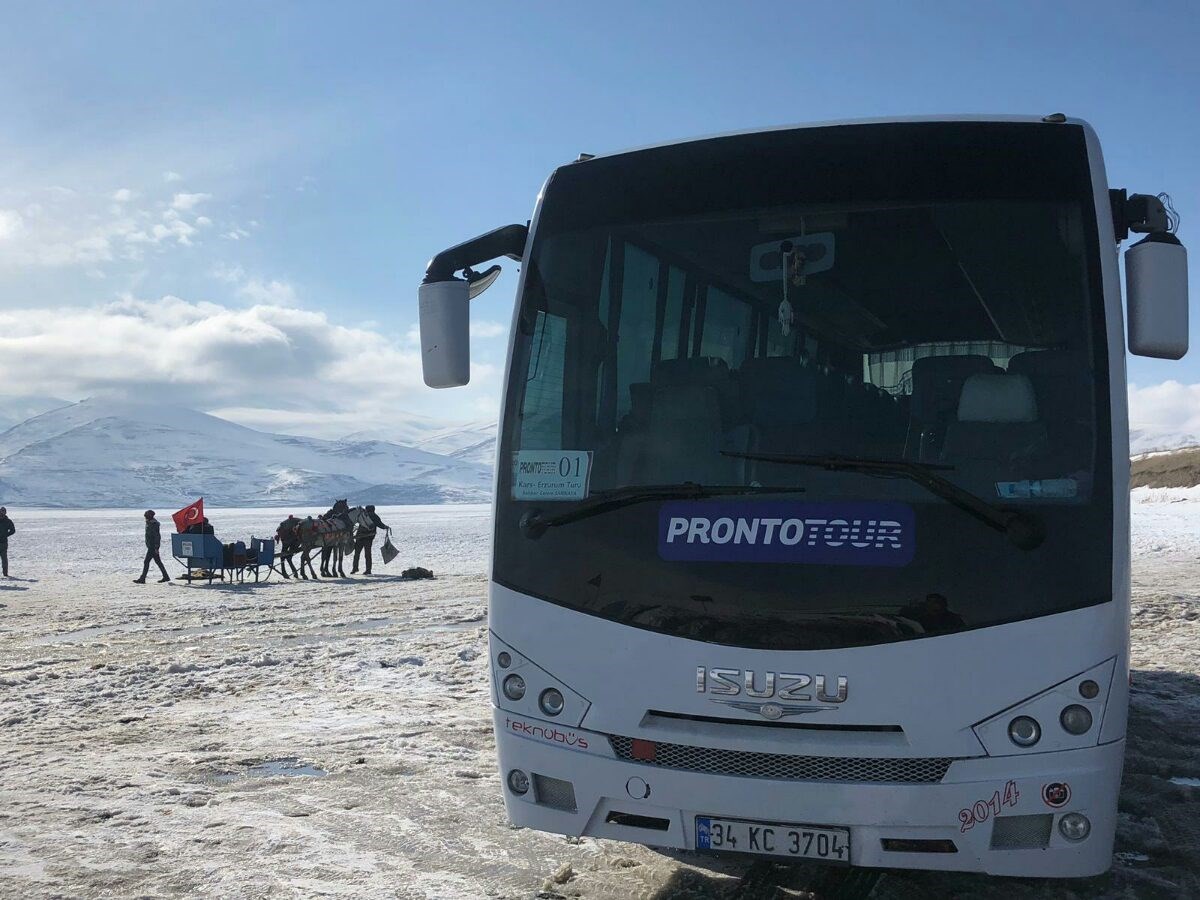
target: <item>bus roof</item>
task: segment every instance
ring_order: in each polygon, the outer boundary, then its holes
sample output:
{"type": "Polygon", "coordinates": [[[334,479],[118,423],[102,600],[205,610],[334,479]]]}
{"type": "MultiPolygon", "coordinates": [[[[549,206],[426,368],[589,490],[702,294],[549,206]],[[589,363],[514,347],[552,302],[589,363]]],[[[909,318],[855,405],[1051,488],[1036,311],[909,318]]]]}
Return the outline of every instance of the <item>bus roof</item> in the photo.
{"type": "Polygon", "coordinates": [[[716,139],[780,131],[845,126],[962,122],[1035,124],[1064,124],[1081,126],[1090,132],[1092,126],[1084,119],[1068,117],[1050,119],[1058,113],[1043,116],[1033,115],[956,114],[864,118],[820,121],[808,123],[796,123],[709,134],[659,142],[600,154],[589,154],[567,165],[572,165],[598,159],[605,159],[655,149],[716,139]]]}

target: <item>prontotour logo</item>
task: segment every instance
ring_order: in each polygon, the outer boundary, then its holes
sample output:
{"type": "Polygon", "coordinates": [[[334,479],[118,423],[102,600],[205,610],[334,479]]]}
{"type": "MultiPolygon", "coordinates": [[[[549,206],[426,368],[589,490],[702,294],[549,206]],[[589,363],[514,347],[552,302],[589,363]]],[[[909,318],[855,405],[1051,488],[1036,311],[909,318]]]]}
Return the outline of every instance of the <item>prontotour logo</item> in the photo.
{"type": "Polygon", "coordinates": [[[659,556],[668,561],[758,562],[872,566],[903,566],[912,561],[915,549],[915,516],[910,506],[894,503],[818,503],[731,501],[697,502],[668,502],[660,508],[659,533],[659,556]]]}
{"type": "Polygon", "coordinates": [[[520,735],[534,738],[584,750],[588,749],[588,743],[585,737],[572,731],[565,731],[552,727],[547,727],[506,717],[506,728],[520,735]]]}

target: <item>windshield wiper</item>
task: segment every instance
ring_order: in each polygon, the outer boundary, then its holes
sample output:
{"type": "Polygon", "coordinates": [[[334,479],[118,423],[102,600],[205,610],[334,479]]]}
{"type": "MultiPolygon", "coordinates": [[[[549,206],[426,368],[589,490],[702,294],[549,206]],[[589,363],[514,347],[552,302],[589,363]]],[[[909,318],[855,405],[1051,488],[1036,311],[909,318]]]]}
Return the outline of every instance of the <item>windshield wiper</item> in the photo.
{"type": "Polygon", "coordinates": [[[796,455],[731,451],[721,451],[724,456],[757,461],[822,468],[831,471],[852,471],[871,475],[904,477],[994,529],[1005,534],[1012,543],[1022,550],[1030,551],[1041,545],[1045,536],[1044,528],[1040,520],[1019,511],[997,507],[940,475],[936,474],[937,470],[951,470],[952,466],[929,464],[910,461],[815,455],[796,455]]]}
{"type": "Polygon", "coordinates": [[[758,486],[707,486],[691,482],[677,484],[632,486],[591,494],[579,505],[568,511],[552,516],[545,516],[538,509],[529,510],[521,516],[519,526],[526,537],[533,539],[540,537],[548,528],[557,527],[634,504],[659,500],[691,500],[722,496],[734,496],[754,494],[802,493],[806,488],[795,486],[770,487],[758,486]]]}

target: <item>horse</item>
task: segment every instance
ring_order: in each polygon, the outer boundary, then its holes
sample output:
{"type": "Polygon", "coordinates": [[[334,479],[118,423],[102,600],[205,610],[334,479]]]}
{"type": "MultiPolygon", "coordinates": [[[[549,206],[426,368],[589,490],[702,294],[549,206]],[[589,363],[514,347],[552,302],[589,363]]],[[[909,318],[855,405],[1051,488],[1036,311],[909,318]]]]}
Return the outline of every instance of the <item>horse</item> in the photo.
{"type": "Polygon", "coordinates": [[[279,534],[281,545],[281,570],[287,578],[285,566],[291,565],[294,576],[303,578],[306,567],[314,580],[318,577],[311,560],[312,551],[319,549],[321,554],[320,576],[347,578],[344,568],[344,557],[353,551],[355,527],[370,522],[369,515],[362,506],[350,507],[346,499],[339,499],[322,515],[297,521],[291,529],[285,529],[286,522],[281,524],[279,534]],[[298,551],[301,555],[301,564],[298,576],[292,557],[298,551]]]}
{"type": "Polygon", "coordinates": [[[311,561],[311,545],[306,547],[301,535],[301,527],[312,520],[304,520],[289,516],[289,518],[280,523],[276,533],[280,545],[279,564],[279,571],[285,580],[289,578],[287,570],[290,566],[294,578],[307,580],[309,576],[305,574],[306,568],[315,580],[317,576],[311,561]],[[298,572],[293,558],[296,553],[301,553],[301,565],[298,572]]]}

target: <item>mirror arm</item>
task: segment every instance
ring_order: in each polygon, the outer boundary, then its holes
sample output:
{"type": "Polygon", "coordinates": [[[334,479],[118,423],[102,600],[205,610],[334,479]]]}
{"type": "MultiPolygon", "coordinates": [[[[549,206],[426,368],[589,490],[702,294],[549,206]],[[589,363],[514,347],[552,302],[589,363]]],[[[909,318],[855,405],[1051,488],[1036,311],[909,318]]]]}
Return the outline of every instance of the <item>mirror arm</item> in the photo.
{"type": "Polygon", "coordinates": [[[1165,206],[1158,196],[1143,194],[1127,194],[1126,188],[1109,190],[1115,237],[1118,242],[1125,241],[1130,232],[1154,234],[1169,232],[1170,222],[1165,206]]]}
{"type": "Polygon", "coordinates": [[[432,258],[428,264],[423,284],[453,280],[456,272],[502,256],[521,261],[529,232],[527,225],[512,224],[501,227],[443,251],[432,258]]]}

